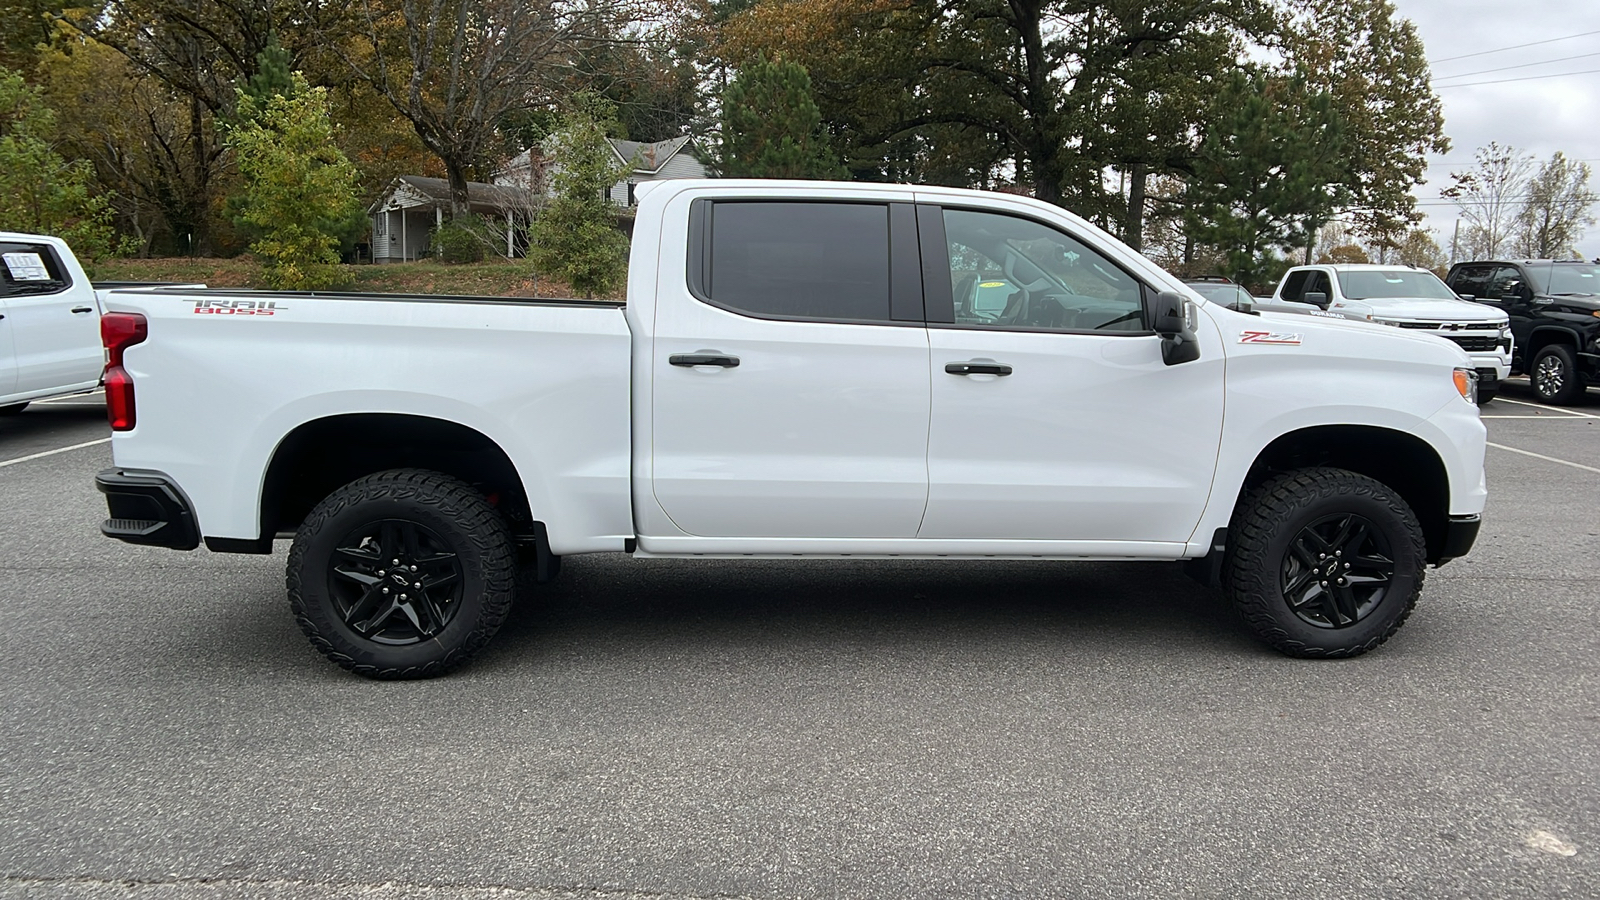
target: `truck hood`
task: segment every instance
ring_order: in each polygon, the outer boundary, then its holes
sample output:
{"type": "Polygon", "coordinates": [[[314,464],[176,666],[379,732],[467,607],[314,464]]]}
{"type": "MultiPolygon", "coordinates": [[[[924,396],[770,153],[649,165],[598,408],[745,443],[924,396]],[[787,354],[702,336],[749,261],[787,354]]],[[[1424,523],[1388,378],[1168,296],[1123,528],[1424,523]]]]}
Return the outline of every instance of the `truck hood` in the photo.
{"type": "Polygon", "coordinates": [[[1330,309],[1335,310],[1368,308],[1375,317],[1409,320],[1446,322],[1506,322],[1508,317],[1505,312],[1479,303],[1460,300],[1408,298],[1371,298],[1362,300],[1346,300],[1336,302],[1330,309]]]}

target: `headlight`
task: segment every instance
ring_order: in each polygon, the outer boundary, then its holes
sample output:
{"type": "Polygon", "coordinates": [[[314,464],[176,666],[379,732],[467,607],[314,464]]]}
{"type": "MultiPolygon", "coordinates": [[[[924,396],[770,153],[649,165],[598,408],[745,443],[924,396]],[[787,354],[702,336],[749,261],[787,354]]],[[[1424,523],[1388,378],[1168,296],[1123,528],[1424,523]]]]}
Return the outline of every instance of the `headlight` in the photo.
{"type": "Polygon", "coordinates": [[[1454,385],[1462,397],[1469,402],[1477,405],[1477,385],[1478,377],[1476,371],[1470,368],[1454,368],[1453,373],[1454,385]]]}

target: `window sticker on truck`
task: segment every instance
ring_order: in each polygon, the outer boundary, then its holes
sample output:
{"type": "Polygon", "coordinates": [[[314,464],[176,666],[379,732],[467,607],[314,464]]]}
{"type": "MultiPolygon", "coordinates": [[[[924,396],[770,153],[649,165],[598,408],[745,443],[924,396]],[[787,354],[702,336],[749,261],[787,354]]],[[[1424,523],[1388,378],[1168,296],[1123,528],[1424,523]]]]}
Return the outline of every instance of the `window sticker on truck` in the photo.
{"type": "Polygon", "coordinates": [[[1302,336],[1298,333],[1283,333],[1247,330],[1241,333],[1240,343],[1278,344],[1285,345],[1300,345],[1302,336]]]}
{"type": "Polygon", "coordinates": [[[194,313],[201,314],[256,316],[272,316],[277,310],[287,308],[279,306],[275,301],[208,299],[196,299],[194,313]]]}

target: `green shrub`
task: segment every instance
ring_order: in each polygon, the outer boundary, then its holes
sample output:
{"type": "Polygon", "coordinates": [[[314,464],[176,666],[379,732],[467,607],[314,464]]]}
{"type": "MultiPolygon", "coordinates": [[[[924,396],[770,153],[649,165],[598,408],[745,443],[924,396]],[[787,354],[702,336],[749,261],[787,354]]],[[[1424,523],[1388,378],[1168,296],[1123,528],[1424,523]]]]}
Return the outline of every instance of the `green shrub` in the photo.
{"type": "Polygon", "coordinates": [[[488,238],[488,226],[480,217],[471,216],[445,222],[434,230],[432,238],[432,253],[443,262],[453,264],[481,262],[485,257],[485,249],[488,238]]]}

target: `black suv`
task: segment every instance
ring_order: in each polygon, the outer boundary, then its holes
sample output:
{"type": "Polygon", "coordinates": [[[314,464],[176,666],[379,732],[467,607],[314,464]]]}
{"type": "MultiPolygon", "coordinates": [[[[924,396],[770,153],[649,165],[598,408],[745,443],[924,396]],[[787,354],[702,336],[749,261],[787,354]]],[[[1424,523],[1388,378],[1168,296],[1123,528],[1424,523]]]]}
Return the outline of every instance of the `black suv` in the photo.
{"type": "Polygon", "coordinates": [[[1587,384],[1600,383],[1600,264],[1578,261],[1522,260],[1518,261],[1476,261],[1454,264],[1445,282],[1461,296],[1505,310],[1509,317],[1515,343],[1512,374],[1528,374],[1538,398],[1547,403],[1568,404],[1583,393],[1587,384]]]}

